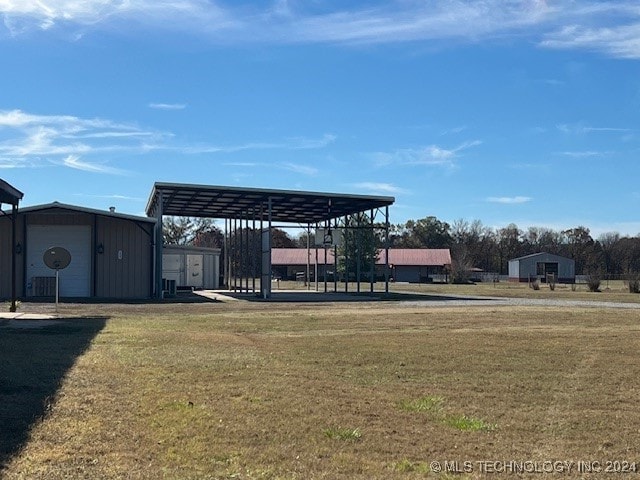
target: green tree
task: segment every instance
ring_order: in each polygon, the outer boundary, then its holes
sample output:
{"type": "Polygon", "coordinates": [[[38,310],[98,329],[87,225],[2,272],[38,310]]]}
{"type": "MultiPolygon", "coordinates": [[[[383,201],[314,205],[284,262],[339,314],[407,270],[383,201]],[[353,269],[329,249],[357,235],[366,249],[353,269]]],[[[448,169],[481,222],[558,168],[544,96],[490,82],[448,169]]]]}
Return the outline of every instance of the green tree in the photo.
{"type": "Polygon", "coordinates": [[[165,244],[178,245],[185,245],[190,243],[193,239],[194,219],[189,217],[185,217],[165,216],[163,219],[163,238],[165,244]]]}
{"type": "Polygon", "coordinates": [[[512,223],[507,226],[497,231],[497,247],[499,258],[499,271],[502,275],[508,273],[508,261],[512,259],[517,258],[523,253],[521,239],[522,231],[514,224],[512,223]]]}
{"type": "Polygon", "coordinates": [[[451,244],[450,227],[448,223],[440,221],[434,216],[429,216],[416,221],[412,220],[407,221],[404,225],[397,225],[392,228],[391,234],[393,242],[393,246],[405,248],[448,248],[451,244]]]}
{"type": "Polygon", "coordinates": [[[377,246],[379,242],[375,230],[372,226],[370,217],[365,212],[347,216],[342,225],[342,241],[338,248],[338,269],[342,274],[351,279],[357,279],[359,274],[361,279],[365,276],[373,275],[372,267],[376,262],[378,254],[377,246]]]}
{"type": "MultiPolygon", "coordinates": [[[[197,237],[206,235],[208,231],[212,238],[217,238],[221,240],[222,233],[211,218],[202,218],[175,216],[165,216],[163,219],[163,238],[165,244],[180,245],[194,245],[197,237]]],[[[200,241],[205,242],[204,238],[200,241]]],[[[214,241],[210,239],[206,241],[214,241]]]]}
{"type": "Polygon", "coordinates": [[[287,232],[281,229],[276,228],[272,228],[272,248],[294,248],[297,246],[295,240],[291,238],[287,232]]]}
{"type": "Polygon", "coordinates": [[[600,245],[595,243],[590,234],[590,230],[582,225],[578,227],[566,230],[562,232],[566,240],[564,244],[565,256],[574,259],[575,263],[576,273],[591,274],[601,274],[604,272],[603,263],[601,257],[601,249],[600,245]]]}

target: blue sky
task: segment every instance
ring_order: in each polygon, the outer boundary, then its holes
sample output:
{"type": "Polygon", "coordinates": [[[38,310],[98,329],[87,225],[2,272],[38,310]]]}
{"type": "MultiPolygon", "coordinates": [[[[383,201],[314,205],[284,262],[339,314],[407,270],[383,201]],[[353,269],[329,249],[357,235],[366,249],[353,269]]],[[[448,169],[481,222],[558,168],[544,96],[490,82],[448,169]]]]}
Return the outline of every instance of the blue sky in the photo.
{"type": "Polygon", "coordinates": [[[544,226],[562,230],[584,224],[596,236],[609,230],[631,235],[640,234],[640,115],[640,4],[633,2],[484,0],[297,1],[139,0],[0,0],[0,177],[25,192],[24,205],[60,202],[142,215],[154,181],[292,189],[396,196],[390,219],[395,224],[432,215],[446,221],[480,219],[486,226],[544,226]]]}

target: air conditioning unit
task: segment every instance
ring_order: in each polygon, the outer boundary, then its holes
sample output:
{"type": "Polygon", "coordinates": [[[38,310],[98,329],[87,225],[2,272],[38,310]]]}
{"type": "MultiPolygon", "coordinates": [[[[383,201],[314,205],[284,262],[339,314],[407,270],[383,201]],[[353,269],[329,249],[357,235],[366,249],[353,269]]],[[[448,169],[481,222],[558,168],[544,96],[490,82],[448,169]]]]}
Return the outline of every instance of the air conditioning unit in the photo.
{"type": "Polygon", "coordinates": [[[56,281],[56,277],[32,277],[32,295],[35,296],[40,297],[55,296],[56,281]]]}

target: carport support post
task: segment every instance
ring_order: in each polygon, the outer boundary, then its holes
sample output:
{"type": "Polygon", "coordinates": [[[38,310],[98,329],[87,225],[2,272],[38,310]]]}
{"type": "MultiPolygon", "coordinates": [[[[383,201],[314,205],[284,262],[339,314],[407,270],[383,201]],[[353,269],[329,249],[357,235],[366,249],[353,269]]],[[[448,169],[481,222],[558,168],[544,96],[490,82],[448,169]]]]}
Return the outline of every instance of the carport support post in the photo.
{"type": "Polygon", "coordinates": [[[237,227],[237,218],[233,218],[233,226],[232,230],[233,232],[232,236],[233,250],[233,266],[234,264],[233,271],[233,291],[236,292],[237,290],[237,276],[240,269],[240,265],[237,256],[237,246],[238,240],[237,236],[238,232],[237,227]]]}
{"type": "Polygon", "coordinates": [[[349,273],[350,275],[349,266],[349,261],[350,259],[348,254],[349,250],[349,243],[347,240],[349,237],[348,231],[350,223],[350,216],[345,215],[344,220],[345,231],[346,235],[344,241],[344,258],[345,280],[345,293],[348,293],[349,273]]]}
{"type": "Polygon", "coordinates": [[[238,264],[237,275],[238,290],[241,294],[243,291],[243,279],[245,266],[244,263],[244,237],[243,239],[244,232],[242,222],[242,211],[238,215],[240,216],[238,220],[238,253],[237,260],[238,264]]]}
{"type": "Polygon", "coordinates": [[[253,226],[252,235],[251,259],[252,265],[252,292],[255,296],[256,290],[256,277],[257,273],[256,250],[257,252],[256,244],[258,240],[256,233],[256,210],[254,206],[252,213],[253,217],[253,221],[252,226],[253,226]]]}
{"type": "Polygon", "coordinates": [[[389,208],[387,205],[385,208],[385,293],[388,294],[389,292],[389,208]]]}
{"type": "MultiPolygon", "coordinates": [[[[326,272],[327,258],[327,246],[323,241],[324,259],[324,293],[327,293],[328,288],[327,287],[327,276],[326,272]]],[[[331,219],[329,219],[328,222],[325,222],[325,228],[323,234],[328,230],[330,230],[331,224],[331,219]]],[[[336,274],[336,272],[335,267],[334,269],[334,278],[336,274]]]]}
{"type": "Polygon", "coordinates": [[[356,289],[357,293],[360,293],[361,289],[360,281],[361,279],[361,263],[362,255],[361,234],[361,230],[358,224],[355,231],[356,261],[356,280],[357,284],[356,289]]]}
{"type": "Polygon", "coordinates": [[[370,292],[373,293],[374,291],[375,269],[376,260],[377,256],[377,244],[375,236],[375,232],[374,217],[375,213],[372,208],[370,213],[371,213],[370,217],[371,223],[371,232],[372,240],[374,243],[374,253],[371,259],[370,272],[370,292]]]}
{"type": "Polygon", "coordinates": [[[155,297],[158,299],[162,299],[163,295],[162,275],[163,261],[162,255],[163,245],[163,193],[161,190],[156,193],[157,197],[156,210],[156,231],[155,246],[156,256],[155,260],[156,278],[156,293],[155,297]]]}
{"type": "MultiPolygon", "coordinates": [[[[268,196],[268,211],[267,215],[268,221],[268,226],[266,246],[263,243],[263,239],[261,239],[262,249],[261,247],[262,255],[261,261],[264,268],[266,267],[262,273],[262,284],[261,286],[263,298],[267,299],[271,297],[271,285],[273,273],[272,270],[271,254],[272,246],[272,197],[268,196]]],[[[264,235],[263,231],[262,235],[264,235]]]]}
{"type": "Polygon", "coordinates": [[[246,253],[246,263],[247,263],[245,268],[246,276],[245,284],[246,288],[246,292],[249,293],[249,276],[251,272],[251,265],[250,246],[249,242],[250,242],[249,212],[245,210],[245,233],[246,237],[245,241],[246,253]]]}
{"type": "MultiPolygon", "coordinates": [[[[333,276],[334,280],[334,293],[338,292],[338,250],[337,243],[333,241],[334,264],[333,268],[334,274],[333,276]]],[[[339,227],[337,218],[334,222],[334,229],[337,233],[339,227]]],[[[344,229],[342,238],[344,242],[344,229]]],[[[326,270],[326,257],[325,259],[325,272],[326,270]]],[[[328,221],[331,222],[331,220],[328,221]]]]}
{"type": "Polygon", "coordinates": [[[307,290],[311,290],[310,279],[310,233],[311,227],[309,222],[307,225],[307,254],[306,259],[307,257],[306,274],[306,280],[307,290]]]}
{"type": "MultiPolygon", "coordinates": [[[[317,242],[313,241],[316,245],[314,245],[315,255],[314,279],[315,281],[315,292],[319,291],[319,281],[318,277],[319,273],[319,267],[318,265],[319,255],[317,246],[317,242]]],[[[325,260],[324,267],[324,275],[322,276],[326,277],[326,265],[326,261],[325,260]]],[[[316,227],[315,229],[316,233],[318,232],[318,228],[316,223],[316,227]]],[[[326,278],[325,279],[324,281],[326,282],[326,278]]]]}
{"type": "Polygon", "coordinates": [[[231,219],[225,219],[225,250],[224,254],[225,260],[225,285],[227,290],[231,292],[231,219]]]}
{"type": "Polygon", "coordinates": [[[12,206],[12,217],[11,221],[12,225],[12,232],[11,236],[12,240],[12,247],[11,251],[12,259],[11,282],[11,301],[10,312],[16,312],[17,307],[16,306],[17,299],[16,286],[16,221],[18,209],[17,203],[12,206]]]}

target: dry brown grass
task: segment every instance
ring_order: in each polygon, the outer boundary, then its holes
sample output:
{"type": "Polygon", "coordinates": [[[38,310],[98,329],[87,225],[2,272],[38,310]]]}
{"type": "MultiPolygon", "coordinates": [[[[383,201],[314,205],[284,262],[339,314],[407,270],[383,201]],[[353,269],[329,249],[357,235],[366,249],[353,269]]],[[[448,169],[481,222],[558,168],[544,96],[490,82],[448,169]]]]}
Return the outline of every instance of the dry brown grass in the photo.
{"type": "MultiPolygon", "coordinates": [[[[389,283],[389,292],[394,293],[408,293],[441,295],[486,296],[509,298],[553,299],[617,302],[634,303],[640,303],[640,294],[629,293],[628,283],[620,280],[609,281],[603,280],[599,292],[590,292],[586,284],[556,284],[555,290],[551,290],[546,283],[542,283],[539,290],[535,290],[529,287],[527,283],[506,282],[488,282],[466,285],[442,284],[389,283]]],[[[280,290],[305,290],[309,289],[302,282],[288,281],[281,281],[279,285],[280,290]]],[[[384,291],[384,282],[376,282],[374,286],[374,291],[380,293],[384,291]]],[[[370,284],[362,282],[360,288],[362,293],[370,292],[370,284]]],[[[348,287],[348,292],[356,292],[357,284],[351,282],[348,287]]],[[[345,288],[344,283],[338,283],[338,292],[344,292],[345,288]]],[[[327,286],[328,291],[333,291],[335,285],[331,282],[327,286]]],[[[324,291],[324,283],[320,282],[319,290],[324,291]]],[[[313,282],[310,289],[315,290],[313,282]]],[[[274,285],[274,291],[277,291],[277,286],[274,285]]]]}
{"type": "MultiPolygon", "coordinates": [[[[313,305],[233,302],[229,304],[66,305],[61,308],[66,316],[109,316],[106,324],[66,372],[43,418],[31,424],[28,441],[11,458],[3,475],[7,478],[151,478],[155,479],[238,478],[298,479],[321,478],[452,478],[429,471],[430,461],[529,460],[639,461],[640,425],[637,352],[640,346],[640,310],[510,307],[404,308],[393,302],[313,305]],[[454,420],[479,420],[491,428],[464,430],[454,420]],[[433,408],[412,408],[422,401],[433,408]]],[[[43,340],[36,334],[12,335],[13,348],[43,340]]],[[[478,466],[460,479],[479,477],[478,466]]],[[[62,343],[70,341],[73,332],[57,336],[62,343]]]]}
{"type": "Polygon", "coordinates": [[[601,292],[590,292],[585,284],[577,284],[573,286],[568,284],[556,284],[555,290],[551,290],[547,284],[540,284],[540,290],[530,289],[527,283],[500,282],[494,284],[489,282],[472,285],[430,284],[392,284],[390,290],[431,294],[444,294],[505,297],[512,298],[555,299],[615,302],[640,303],[640,295],[629,293],[628,286],[624,281],[603,281],[600,288],[601,292]]]}

